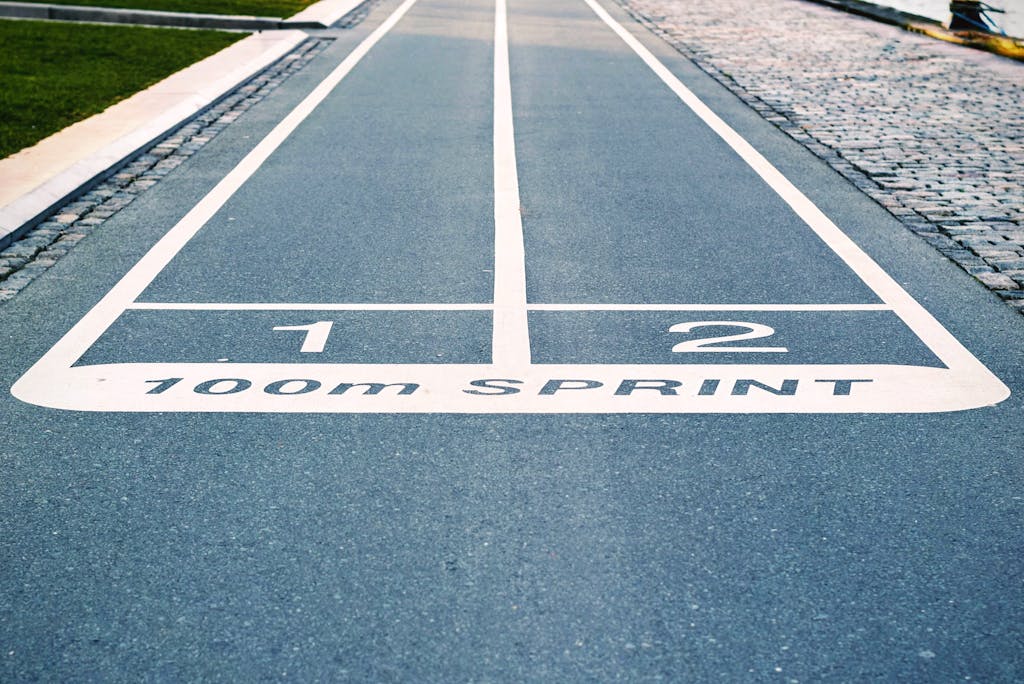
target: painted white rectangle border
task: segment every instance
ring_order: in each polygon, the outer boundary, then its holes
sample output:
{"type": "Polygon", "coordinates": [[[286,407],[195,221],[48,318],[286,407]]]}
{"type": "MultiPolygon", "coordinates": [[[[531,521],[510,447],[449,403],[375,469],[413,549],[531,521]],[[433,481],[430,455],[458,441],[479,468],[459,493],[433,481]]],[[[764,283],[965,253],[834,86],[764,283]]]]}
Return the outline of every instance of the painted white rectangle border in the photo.
{"type": "MultiPolygon", "coordinates": [[[[494,315],[493,356],[491,365],[175,364],[114,364],[74,367],[74,363],[128,309],[185,308],[187,304],[136,303],[149,283],[417,1],[407,0],[336,69],[133,267],[122,280],[15,384],[11,392],[23,401],[48,407],[96,411],[329,412],[466,413],[709,413],[926,412],[969,409],[994,404],[1009,396],[1009,389],[967,350],[768,161],[692,93],[661,62],[593,0],[583,0],[705,124],[717,133],[880,298],[884,305],[846,305],[848,310],[893,310],[948,368],[944,369],[883,365],[543,365],[530,363],[527,310],[647,310],[655,305],[526,304],[525,267],[515,156],[505,0],[496,1],[494,161],[495,167],[495,296],[493,305],[411,305],[413,310],[491,309],[494,315]],[[154,394],[163,379],[167,388],[154,394]]],[[[836,306],[798,305],[665,305],[666,310],[693,311],[788,310],[836,310],[836,306]]],[[[337,304],[337,310],[386,310],[389,305],[368,305],[363,309],[337,304]]],[[[256,304],[222,306],[278,309],[284,305],[256,304]]],[[[307,304],[294,309],[331,309],[332,305],[307,304]]]]}

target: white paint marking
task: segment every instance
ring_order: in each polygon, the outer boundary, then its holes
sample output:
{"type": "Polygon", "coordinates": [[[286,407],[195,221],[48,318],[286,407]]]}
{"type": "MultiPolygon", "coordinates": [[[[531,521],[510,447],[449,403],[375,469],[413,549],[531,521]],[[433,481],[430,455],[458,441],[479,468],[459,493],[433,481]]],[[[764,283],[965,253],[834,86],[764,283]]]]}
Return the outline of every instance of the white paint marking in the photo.
{"type": "MultiPolygon", "coordinates": [[[[461,303],[260,303],[226,303],[136,302],[125,308],[135,310],[231,311],[447,311],[492,311],[495,307],[491,304],[461,303]]],[[[712,311],[823,312],[892,311],[892,307],[885,304],[596,304],[526,304],[527,311],[653,311],[712,311]]]]}
{"type": "Polygon", "coordinates": [[[300,353],[323,353],[329,336],[334,324],[333,321],[320,321],[315,323],[306,325],[284,326],[279,326],[273,327],[273,331],[297,331],[306,333],[303,337],[303,342],[300,349],[300,353]]]}
{"type": "MultiPolygon", "coordinates": [[[[679,305],[678,310],[894,310],[942,359],[949,368],[867,364],[722,364],[530,365],[527,310],[593,310],[594,305],[526,305],[525,274],[512,123],[505,0],[498,1],[495,56],[495,135],[496,247],[494,359],[492,364],[330,364],[302,363],[120,363],[77,366],[73,365],[127,307],[162,309],[161,303],[132,303],[196,232],[251,175],[383,35],[392,28],[416,1],[407,0],[120,281],[77,325],[15,384],[11,393],[30,404],[73,410],[128,411],[455,413],[673,413],[693,412],[774,413],[875,413],[953,411],[991,405],[1009,397],[1009,390],[752,148],[703,105],[630,35],[591,0],[586,2],[651,66],[672,89],[736,150],[853,269],[888,305],[747,305],[679,305]]],[[[298,304],[295,309],[322,309],[321,304],[298,304]]],[[[256,304],[270,311],[290,304],[256,304]]]]}
{"type": "Polygon", "coordinates": [[[650,311],[731,311],[742,312],[755,311],[778,312],[823,312],[892,311],[892,307],[886,304],[530,304],[527,308],[531,311],[650,311]]]}
{"type": "Polygon", "coordinates": [[[494,308],[492,362],[512,370],[528,367],[530,363],[530,347],[527,312],[525,264],[525,253],[515,150],[508,43],[506,0],[496,0],[494,60],[494,118],[493,131],[495,235],[494,308]]]}
{"type": "Polygon", "coordinates": [[[96,411],[268,412],[277,413],[549,413],[572,414],[619,413],[878,413],[951,411],[977,408],[979,399],[999,401],[992,391],[979,397],[976,384],[945,369],[891,365],[767,365],[763,364],[589,365],[533,365],[525,375],[513,375],[496,366],[455,364],[181,363],[177,362],[92,365],[71,367],[49,381],[41,378],[19,389],[18,398],[54,408],[96,411]],[[615,392],[630,378],[635,383],[673,381],[681,383],[677,392],[664,393],[641,389],[624,396],[615,392]],[[285,396],[271,390],[287,382],[304,382],[311,387],[319,384],[320,390],[285,396]],[[797,383],[795,394],[781,396],[757,387],[737,393],[736,385],[750,386],[752,380],[774,389],[797,383]],[[563,387],[592,387],[542,394],[554,382],[563,387]],[[339,395],[330,392],[340,384],[363,385],[339,395]],[[416,391],[402,395],[399,388],[414,385],[416,391]]]}
{"type": "Polygon", "coordinates": [[[474,304],[456,303],[448,304],[398,303],[394,304],[372,303],[186,303],[136,302],[125,308],[139,310],[218,311],[490,311],[494,308],[492,304],[474,304]]]}
{"type": "Polygon", "coordinates": [[[785,353],[789,350],[784,347],[742,347],[708,346],[731,342],[770,337],[776,333],[775,329],[765,324],[734,321],[692,321],[676,324],[669,328],[669,332],[678,333],[690,333],[700,328],[709,327],[735,327],[746,328],[749,332],[736,334],[694,339],[681,342],[672,347],[672,353],[785,353]]]}

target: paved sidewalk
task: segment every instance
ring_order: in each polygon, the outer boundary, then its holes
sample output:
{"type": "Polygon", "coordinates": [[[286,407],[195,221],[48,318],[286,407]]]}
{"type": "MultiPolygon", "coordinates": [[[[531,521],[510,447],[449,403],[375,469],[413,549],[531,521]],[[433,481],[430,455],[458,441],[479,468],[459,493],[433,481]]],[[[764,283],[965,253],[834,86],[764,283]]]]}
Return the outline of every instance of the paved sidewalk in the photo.
{"type": "Polygon", "coordinates": [[[719,0],[710,11],[706,4],[672,0],[619,0],[634,15],[769,119],[835,168],[901,220],[909,228],[1024,313],[1024,65],[971,49],[950,45],[891,26],[801,0],[750,3],[746,0],[719,0]]]}

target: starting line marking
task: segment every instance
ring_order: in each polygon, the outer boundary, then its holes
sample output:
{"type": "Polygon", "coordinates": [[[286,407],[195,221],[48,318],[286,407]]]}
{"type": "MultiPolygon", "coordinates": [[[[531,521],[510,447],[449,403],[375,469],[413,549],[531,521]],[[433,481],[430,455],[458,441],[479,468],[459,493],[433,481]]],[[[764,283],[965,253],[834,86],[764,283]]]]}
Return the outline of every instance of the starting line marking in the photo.
{"type": "Polygon", "coordinates": [[[323,304],[307,303],[141,303],[137,302],[125,307],[129,310],[206,311],[490,311],[494,309],[493,304],[453,303],[426,304],[422,303],[396,304],[362,303],[351,304],[347,303],[327,303],[323,304]]]}
{"type": "MultiPolygon", "coordinates": [[[[137,302],[124,307],[131,310],[230,311],[494,311],[497,307],[493,304],[455,303],[427,304],[423,303],[393,304],[365,303],[181,303],[137,302]]],[[[527,311],[726,311],[748,312],[761,311],[769,312],[892,311],[892,307],[885,304],[602,304],[528,304],[524,305],[527,311]]]]}
{"type": "MultiPolygon", "coordinates": [[[[526,297],[525,256],[514,139],[506,0],[495,0],[494,135],[495,255],[493,304],[166,303],[137,301],[147,286],[418,0],[407,0],[373,32],[124,276],[116,286],[15,384],[11,392],[22,401],[54,408],[94,411],[134,411],[405,413],[676,413],[699,412],[770,413],[926,412],[969,409],[994,404],[1010,396],[1006,387],[767,160],[696,97],[661,62],[593,0],[583,0],[705,124],[715,131],[880,298],[879,304],[529,304],[526,297]],[[162,363],[75,364],[127,310],[234,311],[486,311],[492,313],[492,353],[490,364],[162,363]],[[531,364],[528,318],[529,311],[892,312],[939,358],[946,368],[872,364],[531,364]]],[[[775,330],[763,324],[721,320],[675,324],[674,329],[727,325],[748,331],[737,335],[710,337],[675,345],[678,352],[724,351],[714,345],[770,337],[775,330]]],[[[333,322],[311,321],[305,324],[276,326],[273,330],[304,332],[301,352],[321,352],[333,322]]],[[[774,346],[732,350],[786,352],[786,348],[774,346]]]]}

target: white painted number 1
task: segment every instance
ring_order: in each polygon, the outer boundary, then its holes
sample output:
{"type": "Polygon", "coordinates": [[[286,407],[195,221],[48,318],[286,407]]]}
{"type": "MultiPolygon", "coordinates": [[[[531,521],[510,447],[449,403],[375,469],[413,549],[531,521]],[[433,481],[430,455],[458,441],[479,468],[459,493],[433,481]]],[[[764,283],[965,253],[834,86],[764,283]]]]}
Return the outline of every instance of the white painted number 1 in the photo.
{"type": "Polygon", "coordinates": [[[775,334],[775,330],[769,326],[756,323],[727,321],[699,321],[681,323],[672,326],[668,332],[688,333],[698,328],[714,326],[724,326],[746,328],[748,332],[737,334],[712,337],[684,341],[677,344],[673,347],[672,352],[743,352],[772,353],[789,351],[784,347],[711,346],[708,345],[769,337],[775,334]]]}
{"type": "Polygon", "coordinates": [[[333,325],[333,321],[321,321],[313,324],[294,326],[277,326],[272,329],[275,331],[304,331],[306,334],[300,352],[305,353],[316,353],[323,352],[329,335],[333,325]]]}

